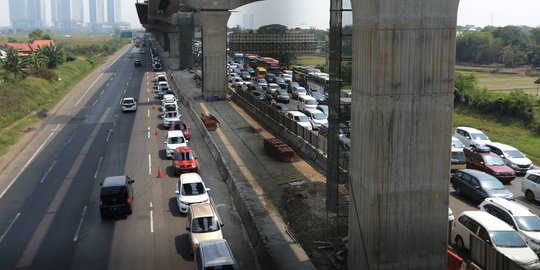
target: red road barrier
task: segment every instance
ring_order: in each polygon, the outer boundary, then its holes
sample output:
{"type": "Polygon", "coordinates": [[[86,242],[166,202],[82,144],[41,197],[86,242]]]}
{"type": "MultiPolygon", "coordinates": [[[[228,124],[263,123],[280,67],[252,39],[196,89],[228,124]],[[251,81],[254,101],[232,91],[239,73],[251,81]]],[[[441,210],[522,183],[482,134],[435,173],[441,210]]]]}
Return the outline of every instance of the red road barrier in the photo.
{"type": "Polygon", "coordinates": [[[270,138],[264,140],[264,147],[266,151],[277,159],[283,161],[291,162],[294,158],[294,152],[292,148],[291,148],[280,140],[276,138],[270,138]]]}
{"type": "Polygon", "coordinates": [[[460,257],[455,253],[449,249],[448,250],[447,269],[450,270],[462,270],[463,268],[463,259],[460,257]]]}

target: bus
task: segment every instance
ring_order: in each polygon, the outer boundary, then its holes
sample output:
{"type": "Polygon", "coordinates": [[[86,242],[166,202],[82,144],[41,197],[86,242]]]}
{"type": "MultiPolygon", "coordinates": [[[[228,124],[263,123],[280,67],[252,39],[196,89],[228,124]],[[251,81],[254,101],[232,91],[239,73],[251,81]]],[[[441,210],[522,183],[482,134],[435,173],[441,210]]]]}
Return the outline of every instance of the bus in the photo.
{"type": "Polygon", "coordinates": [[[299,82],[299,84],[305,87],[307,87],[307,76],[310,74],[318,73],[322,72],[318,69],[313,68],[304,66],[293,66],[292,69],[293,73],[293,77],[295,81],[299,82]]]}
{"type": "Polygon", "coordinates": [[[267,70],[263,67],[256,67],[255,70],[255,76],[258,78],[264,78],[265,74],[266,76],[267,70]]]}
{"type": "Polygon", "coordinates": [[[328,93],[329,85],[329,74],[327,73],[320,72],[316,72],[314,73],[308,73],[305,77],[306,89],[309,91],[318,91],[324,94],[324,93],[328,93]]]}
{"type": "Polygon", "coordinates": [[[273,58],[269,57],[259,57],[258,60],[257,66],[259,67],[263,67],[268,71],[266,72],[272,73],[276,75],[280,75],[282,69],[279,64],[279,61],[273,58]]]}
{"type": "Polygon", "coordinates": [[[244,57],[244,64],[247,68],[247,66],[251,67],[255,69],[257,67],[258,61],[258,60],[260,56],[255,54],[245,54],[244,57]]]}

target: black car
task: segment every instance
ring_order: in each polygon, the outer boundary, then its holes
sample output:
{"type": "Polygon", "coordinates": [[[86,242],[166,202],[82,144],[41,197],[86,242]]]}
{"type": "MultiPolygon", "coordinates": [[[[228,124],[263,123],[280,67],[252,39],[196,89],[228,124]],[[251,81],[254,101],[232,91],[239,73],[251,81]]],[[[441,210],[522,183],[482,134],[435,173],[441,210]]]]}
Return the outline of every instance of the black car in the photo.
{"type": "Polygon", "coordinates": [[[255,99],[262,100],[266,99],[265,98],[265,93],[261,91],[257,90],[254,90],[250,92],[251,95],[255,97],[255,99]]]}
{"type": "Polygon", "coordinates": [[[277,102],[284,103],[289,103],[290,101],[290,97],[286,90],[284,89],[279,89],[273,92],[272,93],[273,97],[277,102]]]}
{"type": "Polygon", "coordinates": [[[137,67],[142,67],[141,61],[138,59],[134,61],[134,66],[137,67]]]}
{"type": "Polygon", "coordinates": [[[312,96],[312,97],[316,99],[318,104],[326,105],[328,101],[327,100],[326,96],[322,93],[318,91],[309,91],[308,94],[312,96]]]}
{"type": "Polygon", "coordinates": [[[270,94],[266,93],[264,96],[263,102],[264,102],[269,105],[276,103],[277,103],[272,94],[270,94]]]}
{"type": "Polygon", "coordinates": [[[468,197],[477,203],[481,203],[485,198],[492,197],[500,197],[511,200],[514,200],[514,195],[496,178],[484,172],[472,169],[461,169],[456,171],[454,175],[451,178],[451,183],[457,195],[468,197]]]}
{"type": "Polygon", "coordinates": [[[276,77],[275,79],[275,83],[281,87],[279,88],[285,89],[287,88],[287,84],[283,78],[281,77],[276,77]]]}
{"type": "Polygon", "coordinates": [[[275,81],[276,75],[271,73],[266,73],[264,77],[265,80],[269,83],[274,83],[275,81]]]}
{"type": "Polygon", "coordinates": [[[274,103],[273,102],[272,107],[275,109],[279,112],[283,114],[285,114],[289,111],[288,106],[287,104],[279,103],[274,103]]]}
{"type": "Polygon", "coordinates": [[[102,217],[114,214],[127,215],[132,214],[133,189],[132,185],[135,181],[128,176],[124,175],[114,176],[106,177],[101,184],[100,199],[100,213],[102,217]]]}
{"type": "Polygon", "coordinates": [[[257,84],[250,84],[247,89],[249,91],[259,91],[263,92],[264,91],[263,87],[257,84]]]}

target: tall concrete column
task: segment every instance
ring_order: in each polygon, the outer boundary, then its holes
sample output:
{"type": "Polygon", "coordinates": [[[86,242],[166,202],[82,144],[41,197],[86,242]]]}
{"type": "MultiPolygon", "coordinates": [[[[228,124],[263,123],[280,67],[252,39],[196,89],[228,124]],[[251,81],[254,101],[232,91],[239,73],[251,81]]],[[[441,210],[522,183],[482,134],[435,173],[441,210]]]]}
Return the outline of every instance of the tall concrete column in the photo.
{"type": "Polygon", "coordinates": [[[216,95],[224,97],[226,96],[226,41],[227,24],[230,14],[229,10],[203,10],[198,13],[200,19],[202,30],[203,61],[202,68],[203,78],[202,93],[205,98],[212,97],[216,95]]]}
{"type": "Polygon", "coordinates": [[[179,41],[179,36],[178,32],[169,32],[167,34],[169,42],[169,57],[179,57],[179,48],[180,50],[179,41]]]}
{"type": "Polygon", "coordinates": [[[162,36],[163,38],[163,40],[162,47],[164,51],[168,51],[169,53],[170,49],[170,41],[169,37],[168,32],[163,32],[162,36]]]}
{"type": "Polygon", "coordinates": [[[178,15],[179,42],[180,65],[180,69],[185,69],[189,68],[193,66],[193,40],[194,30],[193,17],[193,13],[179,12],[178,15]]]}
{"type": "Polygon", "coordinates": [[[353,56],[351,158],[350,174],[349,241],[349,269],[446,269],[446,258],[448,221],[450,136],[452,123],[456,22],[459,0],[352,0],[353,16],[353,56]]]}

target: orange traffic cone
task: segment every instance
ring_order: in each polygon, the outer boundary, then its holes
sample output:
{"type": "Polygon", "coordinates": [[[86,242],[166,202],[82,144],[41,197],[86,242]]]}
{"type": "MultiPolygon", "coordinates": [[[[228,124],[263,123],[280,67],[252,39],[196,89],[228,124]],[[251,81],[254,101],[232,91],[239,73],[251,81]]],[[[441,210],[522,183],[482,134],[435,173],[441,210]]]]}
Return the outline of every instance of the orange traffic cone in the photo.
{"type": "Polygon", "coordinates": [[[162,178],[163,176],[160,166],[158,164],[158,170],[156,178],[157,177],[158,178],[162,178]]]}
{"type": "Polygon", "coordinates": [[[155,133],[156,136],[159,135],[159,132],[157,127],[156,126],[155,133]]]}

